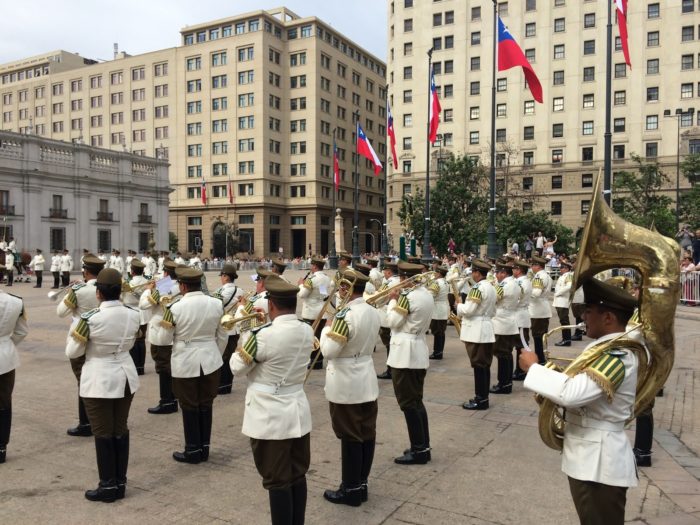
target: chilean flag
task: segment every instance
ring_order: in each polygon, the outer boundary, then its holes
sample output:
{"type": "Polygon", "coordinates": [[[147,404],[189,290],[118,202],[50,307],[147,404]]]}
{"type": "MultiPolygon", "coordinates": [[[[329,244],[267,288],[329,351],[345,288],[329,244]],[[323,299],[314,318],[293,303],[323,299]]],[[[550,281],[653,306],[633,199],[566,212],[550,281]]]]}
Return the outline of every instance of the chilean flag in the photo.
{"type": "Polygon", "coordinates": [[[204,178],[202,176],[201,193],[202,204],[206,205],[207,203],[206,186],[204,178]]]}
{"type": "Polygon", "coordinates": [[[521,66],[523,70],[529,88],[535,100],[540,103],[543,103],[542,86],[534,70],[528,61],[519,45],[515,41],[510,32],[503,23],[499,16],[498,19],[498,71],[504,71],[516,66],[521,66]]]}
{"type": "Polygon", "coordinates": [[[228,188],[229,204],[233,204],[234,197],[233,195],[232,184],[230,178],[228,181],[228,188]]]}
{"type": "Polygon", "coordinates": [[[617,20],[619,28],[622,49],[626,64],[631,67],[631,62],[629,54],[627,24],[626,18],[627,14],[627,0],[615,0],[617,11],[617,20]]]}
{"type": "Polygon", "coordinates": [[[334,180],[335,190],[337,191],[339,188],[340,179],[339,166],[338,152],[336,144],[334,139],[333,146],[333,166],[334,180]]]}
{"type": "Polygon", "coordinates": [[[357,153],[362,155],[372,162],[374,165],[374,172],[377,176],[382,169],[382,165],[378,157],[361,127],[358,121],[357,130],[358,128],[356,149],[357,153]]]}
{"type": "Polygon", "coordinates": [[[432,145],[436,141],[441,109],[440,103],[438,98],[437,91],[435,84],[432,68],[430,72],[431,77],[430,82],[431,85],[430,94],[429,129],[429,141],[432,145]]]}
{"type": "Polygon", "coordinates": [[[396,138],[395,133],[393,116],[391,112],[390,106],[387,100],[387,129],[388,135],[390,139],[390,143],[393,161],[393,165],[395,170],[398,168],[396,148],[396,138]]]}

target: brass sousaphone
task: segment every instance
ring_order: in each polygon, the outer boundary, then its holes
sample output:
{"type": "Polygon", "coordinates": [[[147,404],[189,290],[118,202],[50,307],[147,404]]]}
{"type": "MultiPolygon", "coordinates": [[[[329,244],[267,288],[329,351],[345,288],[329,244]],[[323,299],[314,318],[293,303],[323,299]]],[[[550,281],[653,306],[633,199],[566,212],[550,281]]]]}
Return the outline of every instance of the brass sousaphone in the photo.
{"type": "MultiPolygon", "coordinates": [[[[668,377],[674,363],[674,319],[676,307],[680,298],[680,248],[675,241],[658,233],[625,221],[614,213],[604,200],[601,188],[602,177],[600,172],[593,191],[590,209],[584,229],[571,291],[572,296],[584,281],[603,271],[613,268],[633,268],[642,275],[639,299],[639,314],[641,329],[649,355],[648,363],[644,355],[640,355],[634,415],[647,408],[668,377]]],[[[540,437],[547,446],[556,450],[562,450],[565,423],[560,408],[550,400],[537,396],[537,400],[540,405],[539,424],[540,437]]],[[[609,344],[601,344],[580,355],[564,369],[563,373],[573,377],[596,359],[609,348],[609,344]]]]}

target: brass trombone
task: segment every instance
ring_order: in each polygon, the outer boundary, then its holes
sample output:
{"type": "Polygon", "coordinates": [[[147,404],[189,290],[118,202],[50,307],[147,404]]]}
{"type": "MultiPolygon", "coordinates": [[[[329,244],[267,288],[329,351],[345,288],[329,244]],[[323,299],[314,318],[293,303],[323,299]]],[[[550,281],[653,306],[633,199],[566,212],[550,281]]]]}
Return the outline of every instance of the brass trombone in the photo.
{"type": "MultiPolygon", "coordinates": [[[[226,314],[221,317],[220,322],[220,326],[227,331],[233,329],[234,326],[240,322],[249,321],[256,318],[263,324],[267,316],[264,312],[260,312],[256,311],[256,312],[237,318],[230,314],[226,314]]],[[[244,329],[241,331],[246,331],[253,328],[258,325],[250,323],[250,327],[244,329]]]]}
{"type": "Polygon", "coordinates": [[[122,293],[133,293],[139,296],[147,287],[156,282],[152,277],[145,282],[141,284],[132,287],[128,281],[124,280],[122,283],[122,293]]]}
{"type": "Polygon", "coordinates": [[[51,291],[46,295],[50,300],[56,302],[61,295],[66,292],[75,285],[80,283],[83,281],[77,280],[71,282],[67,285],[58,290],[51,291]]]}
{"type": "Polygon", "coordinates": [[[394,292],[408,287],[412,288],[426,283],[435,277],[437,272],[432,271],[429,272],[418,274],[404,280],[386,289],[378,292],[367,298],[366,303],[372,306],[377,307],[383,306],[384,301],[394,292]]]}
{"type": "Polygon", "coordinates": [[[172,295],[167,295],[161,296],[159,300],[159,304],[160,306],[165,307],[169,306],[173,301],[177,297],[182,295],[180,291],[176,294],[172,295]]]}

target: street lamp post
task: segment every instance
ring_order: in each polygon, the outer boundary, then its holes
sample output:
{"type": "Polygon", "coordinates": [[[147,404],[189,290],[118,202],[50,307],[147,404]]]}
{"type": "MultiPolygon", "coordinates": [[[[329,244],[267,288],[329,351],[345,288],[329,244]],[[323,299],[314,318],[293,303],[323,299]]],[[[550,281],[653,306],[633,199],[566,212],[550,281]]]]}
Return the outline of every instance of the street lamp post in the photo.
{"type": "Polygon", "coordinates": [[[422,262],[428,266],[432,258],[430,250],[430,139],[430,115],[432,100],[430,94],[432,90],[432,57],[433,49],[432,47],[427,51],[428,59],[428,114],[426,140],[426,164],[425,197],[424,220],[424,229],[422,262]]]}
{"type": "MultiPolygon", "coordinates": [[[[380,242],[384,242],[384,239],[385,233],[383,229],[383,226],[381,221],[377,219],[369,219],[369,222],[375,222],[379,225],[380,233],[380,242]]],[[[384,256],[383,250],[381,246],[377,246],[380,251],[380,259],[383,259],[383,254],[384,256]]],[[[380,260],[381,264],[382,260],[380,260]]]]}
{"type": "Polygon", "coordinates": [[[694,113],[694,108],[690,108],[685,111],[678,107],[673,115],[670,110],[664,110],[664,118],[674,118],[677,122],[677,144],[676,167],[676,208],[675,212],[676,218],[676,229],[678,230],[680,226],[680,158],[681,140],[680,136],[681,120],[685,115],[690,115],[691,120],[694,113]]]}

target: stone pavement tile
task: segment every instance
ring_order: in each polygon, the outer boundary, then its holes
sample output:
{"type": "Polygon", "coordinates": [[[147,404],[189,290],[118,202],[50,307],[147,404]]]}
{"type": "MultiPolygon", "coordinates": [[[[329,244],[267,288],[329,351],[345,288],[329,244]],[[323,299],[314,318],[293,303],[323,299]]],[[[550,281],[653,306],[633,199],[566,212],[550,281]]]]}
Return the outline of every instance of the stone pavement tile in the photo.
{"type": "Polygon", "coordinates": [[[628,490],[627,496],[626,513],[627,519],[644,518],[646,519],[661,516],[682,512],[680,508],[676,505],[668,495],[663,492],[660,488],[643,476],[640,476],[638,487],[628,490]]]}
{"type": "Polygon", "coordinates": [[[687,514],[675,514],[656,518],[650,518],[643,522],[649,525],[700,525],[700,519],[694,516],[687,514]]]}
{"type": "MultiPolygon", "coordinates": [[[[672,497],[676,495],[700,494],[700,484],[695,480],[691,481],[693,482],[683,481],[655,480],[655,484],[668,495],[672,497]]],[[[700,498],[698,498],[699,502],[700,504],[700,498]]]]}
{"type": "Polygon", "coordinates": [[[700,497],[694,494],[690,495],[674,495],[672,499],[684,512],[691,513],[700,512],[700,497]]]}
{"type": "Polygon", "coordinates": [[[403,525],[408,524],[423,525],[433,525],[437,524],[444,525],[491,525],[499,523],[491,520],[485,520],[478,517],[442,509],[411,503],[407,503],[401,506],[386,519],[383,523],[387,525],[403,525]]]}

